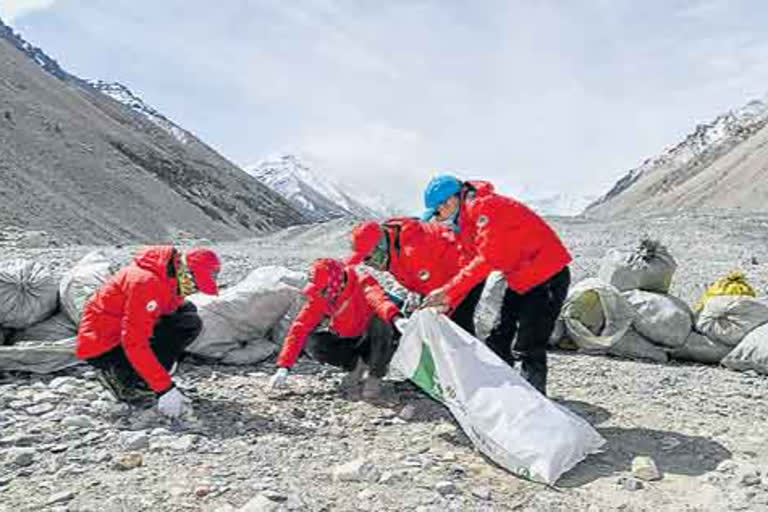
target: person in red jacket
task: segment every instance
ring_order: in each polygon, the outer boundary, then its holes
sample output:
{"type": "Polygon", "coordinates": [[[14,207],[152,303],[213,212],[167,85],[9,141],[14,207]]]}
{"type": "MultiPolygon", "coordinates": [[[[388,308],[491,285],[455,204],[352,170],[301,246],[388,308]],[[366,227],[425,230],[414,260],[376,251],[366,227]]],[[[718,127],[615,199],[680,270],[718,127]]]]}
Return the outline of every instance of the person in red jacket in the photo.
{"type": "Polygon", "coordinates": [[[363,374],[368,366],[368,376],[363,385],[363,397],[369,399],[378,397],[380,390],[380,379],[386,375],[389,362],[394,352],[394,342],[396,335],[393,323],[399,314],[398,308],[387,296],[384,290],[372,276],[367,274],[358,275],[354,268],[338,260],[325,258],[314,261],[310,267],[308,284],[303,291],[306,301],[287,332],[277,361],[278,369],[270,383],[273,388],[282,387],[285,383],[289,370],[295,363],[305,344],[309,354],[318,361],[342,368],[350,372],[345,378],[344,385],[352,385],[362,380],[363,374]],[[319,328],[326,320],[328,328],[319,328]]]}
{"type": "MultiPolygon", "coordinates": [[[[346,262],[355,266],[361,262],[380,271],[387,271],[408,291],[424,296],[449,282],[460,271],[462,256],[456,234],[449,226],[432,222],[423,222],[416,218],[392,218],[379,223],[370,220],[356,225],[351,234],[353,254],[346,262]]],[[[474,314],[485,284],[484,279],[471,290],[451,313],[451,319],[471,334],[475,335],[474,314]]]]}
{"type": "Polygon", "coordinates": [[[158,406],[161,412],[174,418],[190,407],[189,401],[173,384],[170,373],[173,367],[181,358],[184,350],[198,335],[202,328],[202,322],[191,302],[185,301],[185,297],[197,291],[209,294],[218,294],[217,275],[220,268],[219,258],[213,251],[203,248],[195,248],[183,253],[171,246],[154,246],[141,249],[132,262],[107,280],[86,302],[78,329],[75,354],[99,370],[99,378],[118,400],[130,400],[140,397],[147,387],[158,396],[158,406]]]}
{"type": "Polygon", "coordinates": [[[424,306],[449,310],[457,305],[466,294],[493,270],[504,272],[508,284],[498,319],[486,342],[493,351],[512,366],[517,359],[522,362],[521,374],[541,393],[546,394],[547,364],[547,344],[565,299],[570,282],[569,264],[571,256],[552,228],[532,210],[516,200],[495,193],[492,185],[487,182],[463,182],[454,176],[444,175],[432,179],[425,192],[426,218],[434,218],[441,221],[453,221],[457,227],[462,246],[474,256],[449,283],[431,293],[424,302],[424,306]]]}

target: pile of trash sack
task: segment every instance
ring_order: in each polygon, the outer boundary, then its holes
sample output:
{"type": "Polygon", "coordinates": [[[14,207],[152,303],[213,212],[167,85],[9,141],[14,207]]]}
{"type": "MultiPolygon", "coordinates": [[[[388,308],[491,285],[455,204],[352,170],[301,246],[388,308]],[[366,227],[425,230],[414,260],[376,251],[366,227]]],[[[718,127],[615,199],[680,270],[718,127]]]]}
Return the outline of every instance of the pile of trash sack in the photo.
{"type": "Polygon", "coordinates": [[[669,294],[673,276],[677,268],[676,261],[666,248],[657,241],[644,238],[632,253],[610,249],[601,262],[598,277],[585,279],[572,287],[564,305],[551,343],[561,348],[576,349],[588,353],[664,362],[671,359],[709,364],[721,364],[736,370],[754,370],[768,375],[768,325],[768,298],[758,298],[742,273],[733,272],[716,281],[706,290],[693,309],[680,299],[669,294]]]}
{"type": "MultiPolygon", "coordinates": [[[[52,373],[81,363],[74,355],[75,335],[86,300],[125,263],[106,250],[95,250],[85,256],[58,279],[49,268],[34,261],[16,260],[0,262],[0,371],[23,371],[37,373],[52,373]]],[[[242,281],[221,291],[219,296],[194,295],[189,298],[198,308],[204,327],[198,339],[188,348],[188,352],[206,359],[227,364],[253,364],[269,358],[277,352],[286,329],[290,311],[299,301],[306,277],[303,273],[273,266],[255,269],[242,281]]]]}

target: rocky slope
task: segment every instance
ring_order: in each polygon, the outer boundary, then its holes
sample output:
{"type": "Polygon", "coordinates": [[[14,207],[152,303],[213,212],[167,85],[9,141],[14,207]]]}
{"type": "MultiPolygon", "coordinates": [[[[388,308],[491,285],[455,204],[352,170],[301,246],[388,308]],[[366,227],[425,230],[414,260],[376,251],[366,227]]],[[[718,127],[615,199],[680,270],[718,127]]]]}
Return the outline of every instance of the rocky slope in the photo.
{"type": "MultiPolygon", "coordinates": [[[[500,470],[476,452],[445,409],[407,384],[386,383],[384,399],[375,403],[361,402],[358,391],[340,392],[340,372],[304,359],[289,376],[289,388],[274,393],[267,388],[273,365],[233,367],[184,363],[179,374],[196,406],[198,421],[168,423],[148,409],[127,408],[111,401],[85,367],[54,376],[32,377],[15,374],[0,376],[0,511],[110,512],[115,511],[174,512],[180,510],[211,512],[296,511],[526,511],[539,512],[604,511],[693,512],[768,511],[768,448],[763,427],[768,419],[768,378],[750,373],[738,373],[712,366],[646,363],[558,352],[551,354],[550,393],[560,403],[589,420],[609,442],[603,452],[587,459],[552,488],[523,481],[500,470]],[[636,455],[652,456],[662,473],[660,481],[641,481],[632,475],[631,462],[636,455]]],[[[711,280],[734,268],[742,268],[762,296],[767,292],[768,262],[765,256],[768,216],[684,214],[649,218],[602,221],[561,218],[552,222],[574,255],[574,280],[594,275],[607,248],[631,248],[644,232],[661,239],[680,263],[671,292],[691,303],[711,280]]],[[[346,254],[346,235],[354,222],[344,219],[322,224],[291,227],[263,238],[216,244],[224,262],[221,276],[226,286],[237,282],[255,267],[277,263],[301,271],[316,257],[346,254]]],[[[26,249],[12,243],[0,244],[0,261],[18,256],[52,264],[59,273],[91,249],[87,247],[26,249]]]]}
{"type": "Polygon", "coordinates": [[[740,108],[722,115],[709,124],[700,125],[680,143],[656,157],[648,160],[622,177],[608,193],[589,206],[584,212],[588,215],[602,217],[619,215],[657,213],[662,211],[737,209],[744,211],[768,211],[768,100],[755,100],[740,108]]]}
{"type": "Polygon", "coordinates": [[[232,239],[307,221],[306,217],[282,198],[229,162],[184,129],[184,142],[168,127],[116,101],[85,81],[69,74],[41,50],[26,42],[0,22],[0,174],[3,178],[0,188],[0,223],[47,232],[58,243],[114,243],[157,241],[189,236],[216,239],[232,239]]]}
{"type": "Polygon", "coordinates": [[[278,158],[265,160],[255,165],[246,167],[246,171],[270,188],[281,195],[314,220],[328,220],[341,217],[370,218],[383,217],[387,213],[376,207],[365,204],[362,200],[355,198],[332,180],[321,175],[295,155],[284,155],[278,158]]]}

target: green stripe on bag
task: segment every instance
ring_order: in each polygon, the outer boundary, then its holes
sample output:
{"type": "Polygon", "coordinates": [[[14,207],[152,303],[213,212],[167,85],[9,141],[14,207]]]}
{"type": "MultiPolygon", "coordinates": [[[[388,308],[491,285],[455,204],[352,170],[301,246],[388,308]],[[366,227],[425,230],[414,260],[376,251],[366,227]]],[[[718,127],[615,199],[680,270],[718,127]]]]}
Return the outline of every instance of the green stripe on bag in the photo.
{"type": "Polygon", "coordinates": [[[419,387],[435,399],[442,402],[442,389],[439,382],[439,379],[436,374],[435,365],[430,348],[427,344],[422,344],[422,348],[419,363],[411,379],[419,387]]]}

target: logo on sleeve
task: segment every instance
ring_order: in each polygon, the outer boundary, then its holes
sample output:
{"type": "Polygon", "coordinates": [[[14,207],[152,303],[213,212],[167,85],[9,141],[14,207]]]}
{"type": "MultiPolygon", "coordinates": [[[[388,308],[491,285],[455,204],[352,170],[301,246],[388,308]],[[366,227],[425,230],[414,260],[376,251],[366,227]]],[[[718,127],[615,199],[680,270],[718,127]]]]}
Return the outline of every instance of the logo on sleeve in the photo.
{"type": "Polygon", "coordinates": [[[480,215],[477,220],[477,225],[478,227],[482,227],[488,224],[489,220],[489,218],[485,215],[480,215]]]}
{"type": "Polygon", "coordinates": [[[146,305],[146,310],[149,312],[153,312],[157,310],[158,306],[157,302],[154,300],[150,300],[146,305]]]}

